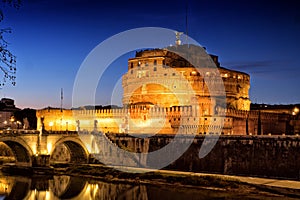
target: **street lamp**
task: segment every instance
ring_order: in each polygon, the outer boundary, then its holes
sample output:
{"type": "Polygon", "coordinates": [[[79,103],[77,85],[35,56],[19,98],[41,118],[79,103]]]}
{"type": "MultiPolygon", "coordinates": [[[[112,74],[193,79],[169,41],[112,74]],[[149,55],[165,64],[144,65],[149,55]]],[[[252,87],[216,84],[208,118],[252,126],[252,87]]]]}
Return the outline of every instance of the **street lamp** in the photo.
{"type": "Polygon", "coordinates": [[[10,119],[10,127],[13,128],[13,125],[15,120],[14,116],[11,116],[10,119]]]}
{"type": "Polygon", "coordinates": [[[15,122],[17,123],[17,129],[19,129],[19,128],[22,123],[19,121],[15,122]]]}

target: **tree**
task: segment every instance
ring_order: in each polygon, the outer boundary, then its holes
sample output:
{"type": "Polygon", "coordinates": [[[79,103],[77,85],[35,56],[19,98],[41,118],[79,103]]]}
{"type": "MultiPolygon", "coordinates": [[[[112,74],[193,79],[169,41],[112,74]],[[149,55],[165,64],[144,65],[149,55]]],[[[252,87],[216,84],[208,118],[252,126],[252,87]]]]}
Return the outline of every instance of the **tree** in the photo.
{"type": "MultiPolygon", "coordinates": [[[[6,82],[10,82],[14,87],[16,83],[16,56],[12,54],[10,50],[8,48],[9,43],[4,39],[4,35],[7,33],[11,33],[11,28],[0,28],[0,73],[2,77],[3,75],[2,81],[0,77],[0,88],[4,86],[6,82]]],[[[2,0],[2,3],[0,7],[0,21],[1,23],[4,19],[4,15],[3,11],[6,5],[17,9],[19,8],[21,4],[21,0],[2,0]]]]}

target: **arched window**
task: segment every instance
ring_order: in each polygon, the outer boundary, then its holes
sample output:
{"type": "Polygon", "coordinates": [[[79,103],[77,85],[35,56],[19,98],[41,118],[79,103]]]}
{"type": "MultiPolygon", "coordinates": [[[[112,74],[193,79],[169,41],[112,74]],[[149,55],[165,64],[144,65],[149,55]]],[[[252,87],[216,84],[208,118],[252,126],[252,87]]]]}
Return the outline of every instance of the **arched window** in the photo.
{"type": "Polygon", "coordinates": [[[133,63],[131,61],[131,70],[133,67],[133,63]]]}
{"type": "Polygon", "coordinates": [[[157,65],[157,60],[154,60],[154,63],[152,64],[157,65]]]}

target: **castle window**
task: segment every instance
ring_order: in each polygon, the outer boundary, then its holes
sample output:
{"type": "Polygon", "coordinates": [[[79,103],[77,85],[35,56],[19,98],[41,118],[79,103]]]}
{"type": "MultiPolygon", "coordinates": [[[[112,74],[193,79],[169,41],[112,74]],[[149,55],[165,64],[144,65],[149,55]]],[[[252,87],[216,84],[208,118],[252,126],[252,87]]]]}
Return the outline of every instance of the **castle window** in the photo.
{"type": "Polygon", "coordinates": [[[131,61],[131,70],[133,67],[133,63],[131,61]]]}
{"type": "Polygon", "coordinates": [[[142,73],[139,71],[138,70],[137,77],[137,78],[141,78],[142,77],[142,73]]]}
{"type": "Polygon", "coordinates": [[[138,66],[142,65],[141,64],[140,60],[139,62],[138,60],[138,66]]]}
{"type": "Polygon", "coordinates": [[[157,60],[154,60],[154,63],[152,64],[157,65],[157,60]]]}
{"type": "Polygon", "coordinates": [[[133,74],[133,70],[131,70],[131,74],[133,74]]]}
{"type": "Polygon", "coordinates": [[[164,76],[167,76],[167,73],[165,73],[164,76]]]}
{"type": "Polygon", "coordinates": [[[157,68],[155,67],[154,66],[153,71],[157,71],[157,68]]]}
{"type": "Polygon", "coordinates": [[[174,76],[177,74],[173,73],[171,74],[174,76]]]}

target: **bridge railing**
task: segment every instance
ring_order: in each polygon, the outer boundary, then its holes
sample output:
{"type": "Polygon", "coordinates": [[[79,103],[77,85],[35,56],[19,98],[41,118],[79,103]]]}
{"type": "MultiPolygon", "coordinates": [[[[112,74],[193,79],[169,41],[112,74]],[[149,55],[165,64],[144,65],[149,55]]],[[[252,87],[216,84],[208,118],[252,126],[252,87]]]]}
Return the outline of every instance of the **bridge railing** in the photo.
{"type": "Polygon", "coordinates": [[[13,134],[17,135],[22,134],[38,134],[41,132],[37,130],[31,130],[15,129],[10,129],[8,130],[0,130],[0,133],[1,135],[6,134],[13,134]]]}
{"type": "Polygon", "coordinates": [[[42,132],[44,133],[42,134],[70,134],[74,135],[75,133],[75,135],[79,133],[76,131],[58,131],[54,130],[56,131],[53,131],[49,130],[51,131],[46,130],[42,132]]]}

